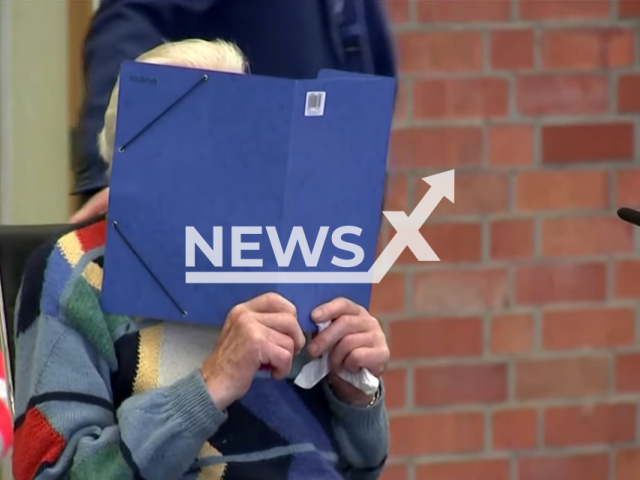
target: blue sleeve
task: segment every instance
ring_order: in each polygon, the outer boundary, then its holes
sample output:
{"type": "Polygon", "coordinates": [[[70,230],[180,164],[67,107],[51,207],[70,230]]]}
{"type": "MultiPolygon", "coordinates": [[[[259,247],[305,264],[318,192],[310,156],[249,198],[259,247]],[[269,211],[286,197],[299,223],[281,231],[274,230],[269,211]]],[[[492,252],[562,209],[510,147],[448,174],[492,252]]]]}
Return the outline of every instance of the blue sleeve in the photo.
{"type": "Polygon", "coordinates": [[[173,27],[175,20],[172,15],[175,1],[119,0],[103,0],[92,19],[84,45],[83,58],[85,89],[77,140],[78,155],[74,166],[76,184],[74,189],[76,193],[95,191],[104,187],[108,184],[105,165],[98,155],[97,146],[97,136],[103,125],[103,119],[110,95],[118,76],[121,62],[133,59],[174,36],[173,27]]]}
{"type": "Polygon", "coordinates": [[[375,480],[379,478],[385,465],[389,449],[389,425],[388,416],[385,405],[385,391],[383,382],[380,387],[380,394],[374,404],[365,408],[351,406],[339,400],[325,380],[323,387],[330,411],[332,415],[332,421],[341,456],[347,468],[345,472],[345,478],[349,480],[375,480]]]}
{"type": "Polygon", "coordinates": [[[397,68],[397,57],[396,46],[390,24],[387,11],[388,8],[383,1],[378,0],[374,1],[369,1],[365,3],[367,20],[369,27],[369,39],[372,51],[375,73],[382,76],[397,77],[398,73],[397,68]]]}

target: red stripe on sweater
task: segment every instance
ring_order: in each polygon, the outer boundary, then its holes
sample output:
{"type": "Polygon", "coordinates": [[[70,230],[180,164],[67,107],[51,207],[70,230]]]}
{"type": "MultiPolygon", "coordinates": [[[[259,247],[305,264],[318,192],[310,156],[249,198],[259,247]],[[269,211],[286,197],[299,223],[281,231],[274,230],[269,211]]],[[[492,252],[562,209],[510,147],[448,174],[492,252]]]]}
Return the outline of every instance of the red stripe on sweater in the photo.
{"type": "Polygon", "coordinates": [[[84,252],[89,251],[93,249],[104,245],[106,237],[106,228],[107,224],[105,219],[87,226],[76,231],[77,236],[84,252]]]}
{"type": "Polygon", "coordinates": [[[16,431],[14,437],[13,473],[16,480],[33,480],[38,470],[42,464],[54,464],[64,449],[65,445],[65,440],[49,423],[44,415],[36,407],[27,411],[24,421],[16,431]]]}

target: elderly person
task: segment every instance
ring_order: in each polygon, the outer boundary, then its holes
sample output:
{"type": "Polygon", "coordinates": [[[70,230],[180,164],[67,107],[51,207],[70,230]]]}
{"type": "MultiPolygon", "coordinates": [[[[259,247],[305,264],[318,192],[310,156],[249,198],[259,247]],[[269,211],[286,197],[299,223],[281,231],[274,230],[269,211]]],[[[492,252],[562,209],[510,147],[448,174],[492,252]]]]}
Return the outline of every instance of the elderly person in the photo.
{"type": "MultiPolygon", "coordinates": [[[[16,480],[91,479],[205,480],[288,479],[377,479],[384,464],[388,447],[388,426],[382,385],[376,394],[369,396],[342,380],[336,372],[366,368],[379,377],[386,367],[390,354],[380,325],[365,309],[343,298],[318,306],[311,316],[317,323],[332,321],[330,326],[311,339],[304,336],[297,320],[295,306],[277,294],[265,294],[231,308],[221,330],[104,313],[100,305],[106,219],[97,219],[39,250],[29,261],[19,299],[16,322],[16,413],[13,467],[16,480]],[[304,391],[292,381],[306,359],[320,356],[328,351],[332,373],[316,387],[304,391]]],[[[190,40],[162,45],[139,57],[138,61],[231,72],[244,73],[247,63],[236,46],[221,41],[190,40]]],[[[117,99],[117,85],[112,95],[97,145],[106,162],[113,149],[117,99]]]]}

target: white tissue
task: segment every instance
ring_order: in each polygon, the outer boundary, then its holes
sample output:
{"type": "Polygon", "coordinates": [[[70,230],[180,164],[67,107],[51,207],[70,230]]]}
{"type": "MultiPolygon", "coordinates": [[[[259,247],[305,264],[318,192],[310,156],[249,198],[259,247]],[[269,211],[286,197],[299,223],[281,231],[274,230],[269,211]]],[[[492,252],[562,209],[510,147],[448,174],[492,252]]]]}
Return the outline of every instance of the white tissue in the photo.
{"type": "MultiPolygon", "coordinates": [[[[325,377],[329,372],[328,357],[328,353],[324,353],[320,358],[313,360],[305,365],[293,382],[300,387],[305,389],[309,389],[313,387],[325,377]]],[[[369,395],[375,394],[379,387],[379,379],[366,369],[362,369],[356,375],[343,369],[338,375],[343,379],[364,392],[369,395]]],[[[319,332],[323,330],[330,325],[331,322],[326,322],[318,325],[319,332]]]]}

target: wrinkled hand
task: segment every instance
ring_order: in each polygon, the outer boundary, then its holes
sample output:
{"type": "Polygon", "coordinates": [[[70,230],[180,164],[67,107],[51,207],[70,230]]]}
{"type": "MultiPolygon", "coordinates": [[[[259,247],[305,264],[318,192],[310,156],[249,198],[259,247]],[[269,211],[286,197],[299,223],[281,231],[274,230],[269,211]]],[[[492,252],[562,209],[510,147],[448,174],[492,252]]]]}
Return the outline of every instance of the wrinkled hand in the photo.
{"type": "Polygon", "coordinates": [[[273,379],[283,379],[289,374],[294,356],[301,351],[305,343],[305,338],[297,319],[295,306],[280,295],[273,293],[267,293],[234,307],[227,316],[216,348],[203,364],[201,372],[213,401],[219,409],[223,410],[246,394],[257,371],[263,366],[269,366],[273,379]]]}
{"type": "Polygon", "coordinates": [[[385,370],[390,358],[390,354],[385,335],[379,322],[364,308],[345,298],[337,298],[316,308],[312,313],[312,320],[316,323],[322,323],[332,321],[331,325],[318,334],[308,345],[308,353],[314,357],[321,357],[325,352],[329,352],[329,361],[330,373],[328,379],[335,392],[343,401],[355,405],[367,405],[373,398],[339,377],[338,373],[344,369],[353,373],[357,373],[362,369],[366,369],[379,378],[385,370]]]}
{"type": "Polygon", "coordinates": [[[107,212],[108,208],[109,188],[107,187],[96,194],[89,199],[82,208],[71,217],[70,223],[80,223],[107,212]]]}

